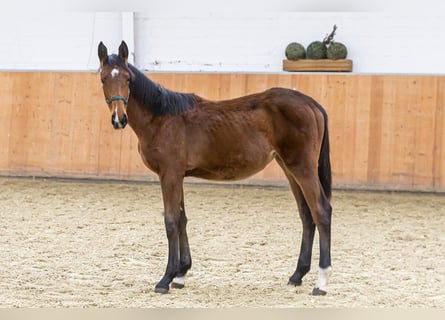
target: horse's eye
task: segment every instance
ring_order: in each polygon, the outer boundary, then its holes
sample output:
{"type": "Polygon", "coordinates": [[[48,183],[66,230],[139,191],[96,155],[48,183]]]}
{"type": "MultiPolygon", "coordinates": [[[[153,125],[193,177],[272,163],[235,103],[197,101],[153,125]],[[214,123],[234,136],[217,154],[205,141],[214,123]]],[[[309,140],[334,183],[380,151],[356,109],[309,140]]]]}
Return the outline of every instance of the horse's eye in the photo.
{"type": "Polygon", "coordinates": [[[131,79],[129,77],[127,80],[128,85],[131,81],[131,79]]]}
{"type": "Polygon", "coordinates": [[[103,78],[101,78],[102,85],[103,84],[105,83],[105,79],[103,78]]]}

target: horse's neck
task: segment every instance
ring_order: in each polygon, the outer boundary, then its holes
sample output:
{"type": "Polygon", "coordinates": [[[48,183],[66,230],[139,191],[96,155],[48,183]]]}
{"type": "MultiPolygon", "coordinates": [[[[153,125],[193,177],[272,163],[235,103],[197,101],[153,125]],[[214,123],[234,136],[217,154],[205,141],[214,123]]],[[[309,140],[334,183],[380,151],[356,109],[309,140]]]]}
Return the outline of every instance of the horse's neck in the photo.
{"type": "Polygon", "coordinates": [[[130,97],[129,102],[127,108],[127,113],[130,127],[131,127],[138,137],[146,133],[147,131],[152,129],[150,125],[152,121],[154,116],[150,113],[148,109],[144,107],[137,101],[134,98],[130,97]]]}

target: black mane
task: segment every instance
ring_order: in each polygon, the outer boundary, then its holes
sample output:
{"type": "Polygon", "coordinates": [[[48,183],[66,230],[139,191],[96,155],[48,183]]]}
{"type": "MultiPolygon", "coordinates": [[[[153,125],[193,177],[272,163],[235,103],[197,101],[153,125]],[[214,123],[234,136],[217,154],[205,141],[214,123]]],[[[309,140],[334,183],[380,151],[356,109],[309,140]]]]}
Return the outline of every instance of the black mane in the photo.
{"type": "Polygon", "coordinates": [[[113,54],[108,57],[108,62],[112,65],[116,65],[116,64],[125,69],[131,74],[130,89],[130,93],[137,101],[145,106],[155,115],[176,115],[184,113],[196,107],[196,98],[194,94],[176,92],[169,90],[154,82],[147,77],[133,65],[128,64],[128,68],[125,64],[117,55],[113,54]]]}

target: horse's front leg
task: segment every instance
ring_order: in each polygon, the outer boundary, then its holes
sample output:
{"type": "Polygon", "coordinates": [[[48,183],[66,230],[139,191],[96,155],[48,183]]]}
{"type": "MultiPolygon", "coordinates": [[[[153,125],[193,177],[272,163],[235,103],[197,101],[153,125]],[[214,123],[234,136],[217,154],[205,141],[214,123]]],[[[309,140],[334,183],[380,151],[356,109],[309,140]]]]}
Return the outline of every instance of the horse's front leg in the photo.
{"type": "Polygon", "coordinates": [[[185,284],[184,279],[187,272],[191,267],[192,263],[189,245],[187,233],[186,229],[187,221],[184,204],[184,195],[182,195],[182,198],[180,211],[179,234],[179,239],[180,261],[180,268],[177,276],[173,279],[172,284],[172,288],[183,288],[185,284]]]}
{"type": "Polygon", "coordinates": [[[180,252],[179,241],[181,217],[182,187],[183,178],[175,175],[164,175],[160,176],[164,207],[164,220],[166,232],[168,240],[168,260],[166,270],[164,276],[156,286],[154,291],[157,293],[167,293],[171,282],[180,273],[180,252]]]}

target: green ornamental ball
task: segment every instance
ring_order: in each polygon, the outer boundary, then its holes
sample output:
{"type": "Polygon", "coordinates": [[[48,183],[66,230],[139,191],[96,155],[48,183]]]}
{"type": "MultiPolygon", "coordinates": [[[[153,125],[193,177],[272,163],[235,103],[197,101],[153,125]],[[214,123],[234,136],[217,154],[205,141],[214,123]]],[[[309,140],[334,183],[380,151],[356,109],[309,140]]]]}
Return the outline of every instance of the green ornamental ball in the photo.
{"type": "Polygon", "coordinates": [[[339,59],[345,59],[347,56],[347,49],[345,45],[339,42],[332,42],[327,49],[327,58],[336,60],[339,59]]]}
{"type": "Polygon", "coordinates": [[[319,41],[315,41],[311,43],[310,43],[307,48],[306,53],[308,59],[326,59],[327,55],[327,50],[326,46],[323,42],[319,41]]]}
{"type": "Polygon", "coordinates": [[[295,60],[304,59],[306,55],[305,49],[304,46],[299,43],[295,42],[291,42],[286,48],[285,53],[287,59],[291,60],[295,60]]]}

